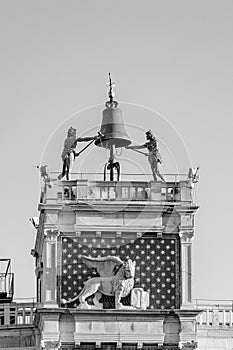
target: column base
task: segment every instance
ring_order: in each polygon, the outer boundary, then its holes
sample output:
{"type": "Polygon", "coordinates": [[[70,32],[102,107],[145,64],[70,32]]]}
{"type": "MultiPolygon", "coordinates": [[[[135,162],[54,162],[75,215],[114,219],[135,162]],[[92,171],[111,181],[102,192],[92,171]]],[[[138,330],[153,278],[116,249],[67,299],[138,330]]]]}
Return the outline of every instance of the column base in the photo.
{"type": "Polygon", "coordinates": [[[191,302],[187,302],[183,303],[180,307],[181,310],[192,310],[196,309],[195,305],[191,302]]]}

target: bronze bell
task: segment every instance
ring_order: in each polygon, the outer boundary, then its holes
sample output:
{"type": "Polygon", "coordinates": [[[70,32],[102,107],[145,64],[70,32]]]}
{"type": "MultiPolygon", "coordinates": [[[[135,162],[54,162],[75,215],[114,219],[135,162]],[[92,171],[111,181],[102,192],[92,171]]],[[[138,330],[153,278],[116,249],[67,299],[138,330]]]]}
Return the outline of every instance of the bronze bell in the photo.
{"type": "Polygon", "coordinates": [[[123,147],[130,145],[131,143],[130,139],[125,130],[122,118],[122,113],[121,109],[117,107],[117,101],[111,101],[106,103],[106,107],[103,111],[103,115],[101,127],[100,132],[104,135],[102,138],[95,141],[95,145],[100,147],[109,148],[114,145],[116,148],[123,147]]]}

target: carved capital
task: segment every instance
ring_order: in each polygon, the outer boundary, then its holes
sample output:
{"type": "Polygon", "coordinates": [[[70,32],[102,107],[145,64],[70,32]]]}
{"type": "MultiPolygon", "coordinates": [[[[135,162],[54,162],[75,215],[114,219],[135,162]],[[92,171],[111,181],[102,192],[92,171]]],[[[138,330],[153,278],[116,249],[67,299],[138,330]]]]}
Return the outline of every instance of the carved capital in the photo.
{"type": "Polygon", "coordinates": [[[60,349],[61,345],[60,341],[46,341],[42,340],[41,343],[41,345],[42,349],[47,350],[56,350],[60,349]]]}
{"type": "Polygon", "coordinates": [[[60,235],[60,231],[58,230],[45,229],[44,232],[44,234],[47,240],[51,241],[55,241],[58,236],[60,235]]]}
{"type": "Polygon", "coordinates": [[[180,349],[183,350],[193,350],[197,348],[198,347],[198,343],[194,341],[189,342],[180,344],[180,349]]]}
{"type": "Polygon", "coordinates": [[[184,230],[180,229],[179,235],[181,239],[181,243],[191,243],[192,240],[194,236],[194,230],[192,229],[186,229],[184,230]]]}

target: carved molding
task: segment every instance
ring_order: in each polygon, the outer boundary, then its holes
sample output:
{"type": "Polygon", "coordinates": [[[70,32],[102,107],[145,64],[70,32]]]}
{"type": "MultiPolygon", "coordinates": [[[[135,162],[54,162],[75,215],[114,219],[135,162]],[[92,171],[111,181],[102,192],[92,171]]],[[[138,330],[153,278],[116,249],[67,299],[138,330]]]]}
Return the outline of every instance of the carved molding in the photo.
{"type": "Polygon", "coordinates": [[[61,345],[60,341],[46,341],[42,340],[41,343],[41,345],[42,349],[47,350],[56,350],[60,349],[61,345]]]}

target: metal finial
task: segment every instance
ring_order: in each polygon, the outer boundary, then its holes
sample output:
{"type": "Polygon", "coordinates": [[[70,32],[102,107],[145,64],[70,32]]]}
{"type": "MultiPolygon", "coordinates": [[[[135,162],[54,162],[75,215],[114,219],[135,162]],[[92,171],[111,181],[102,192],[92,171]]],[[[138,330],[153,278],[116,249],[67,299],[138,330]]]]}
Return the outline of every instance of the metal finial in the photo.
{"type": "Polygon", "coordinates": [[[114,81],[113,83],[111,79],[111,75],[109,72],[109,82],[106,84],[109,86],[109,90],[108,94],[110,101],[111,104],[113,101],[114,96],[115,98],[115,92],[114,94],[113,88],[115,85],[114,81]]]}

